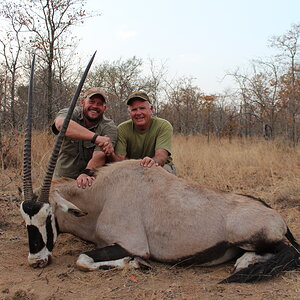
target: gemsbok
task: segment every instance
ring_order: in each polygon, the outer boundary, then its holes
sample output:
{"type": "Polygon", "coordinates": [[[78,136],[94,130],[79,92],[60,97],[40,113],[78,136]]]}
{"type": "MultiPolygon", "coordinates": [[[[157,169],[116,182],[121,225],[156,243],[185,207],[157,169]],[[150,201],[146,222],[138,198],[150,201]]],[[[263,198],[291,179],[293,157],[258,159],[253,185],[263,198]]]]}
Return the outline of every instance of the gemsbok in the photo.
{"type": "Polygon", "coordinates": [[[192,264],[210,266],[226,262],[240,256],[234,267],[234,273],[220,283],[239,282],[253,282],[269,278],[283,271],[300,268],[300,247],[281,216],[262,201],[251,197],[213,190],[192,184],[169,173],[160,167],[142,168],[137,160],[129,160],[108,165],[99,169],[95,180],[91,187],[84,189],[77,188],[76,181],[72,179],[59,179],[51,180],[60,146],[75,104],[94,56],[93,56],[78,87],[71,104],[68,116],[55,144],[43,185],[38,194],[33,193],[31,179],[31,112],[34,59],[32,64],[29,94],[28,122],[24,150],[24,200],[20,209],[27,226],[29,245],[28,263],[34,267],[45,267],[48,263],[58,234],[65,231],[95,244],[96,249],[79,255],[76,265],[83,270],[90,271],[106,268],[122,268],[126,265],[133,268],[148,267],[151,260],[185,266],[192,264]]]}

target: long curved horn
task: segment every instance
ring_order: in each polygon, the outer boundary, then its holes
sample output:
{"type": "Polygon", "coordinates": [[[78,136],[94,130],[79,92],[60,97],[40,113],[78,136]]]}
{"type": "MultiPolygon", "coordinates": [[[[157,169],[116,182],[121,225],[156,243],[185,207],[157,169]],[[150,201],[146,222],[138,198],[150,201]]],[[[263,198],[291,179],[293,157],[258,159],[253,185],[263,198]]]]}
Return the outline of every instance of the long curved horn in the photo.
{"type": "Polygon", "coordinates": [[[38,201],[43,202],[49,202],[49,193],[51,185],[51,182],[58,157],[59,152],[70,120],[78,98],[90,68],[96,54],[96,51],[90,60],[80,81],[77,87],[77,89],[74,95],[67,113],[67,115],[64,120],[62,127],[56,140],[51,156],[49,160],[48,166],[44,180],[38,200],[38,201]]]}
{"type": "Polygon", "coordinates": [[[34,54],[32,61],[31,67],[30,80],[28,94],[28,102],[26,128],[25,134],[25,138],[23,154],[23,182],[24,200],[27,201],[32,199],[33,193],[32,185],[31,170],[31,147],[32,125],[32,106],[34,79],[34,70],[35,60],[35,56],[34,54]]]}

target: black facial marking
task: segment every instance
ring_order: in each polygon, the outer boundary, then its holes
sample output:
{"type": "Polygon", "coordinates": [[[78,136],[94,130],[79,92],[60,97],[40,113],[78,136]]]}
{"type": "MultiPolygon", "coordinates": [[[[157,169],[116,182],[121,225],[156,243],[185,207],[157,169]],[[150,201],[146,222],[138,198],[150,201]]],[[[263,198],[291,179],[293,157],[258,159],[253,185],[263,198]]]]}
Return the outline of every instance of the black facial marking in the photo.
{"type": "Polygon", "coordinates": [[[40,202],[28,201],[24,201],[22,205],[23,211],[31,218],[38,213],[44,204],[40,202]]]}
{"type": "Polygon", "coordinates": [[[42,250],[44,248],[45,244],[39,231],[37,227],[33,225],[29,225],[27,226],[29,245],[29,250],[31,254],[35,254],[42,250]]]}
{"type": "Polygon", "coordinates": [[[59,227],[57,219],[55,217],[55,224],[57,232],[57,236],[58,235],[61,233],[59,227]]]}
{"type": "Polygon", "coordinates": [[[52,226],[52,222],[51,221],[52,217],[50,214],[47,218],[46,223],[46,228],[47,238],[46,245],[47,249],[51,252],[53,250],[54,244],[54,235],[52,226]]]}
{"type": "Polygon", "coordinates": [[[127,256],[132,256],[129,252],[117,244],[109,246],[103,248],[99,248],[91,251],[85,252],[84,254],[90,257],[96,262],[106,261],[115,260],[123,258],[127,256]]]}

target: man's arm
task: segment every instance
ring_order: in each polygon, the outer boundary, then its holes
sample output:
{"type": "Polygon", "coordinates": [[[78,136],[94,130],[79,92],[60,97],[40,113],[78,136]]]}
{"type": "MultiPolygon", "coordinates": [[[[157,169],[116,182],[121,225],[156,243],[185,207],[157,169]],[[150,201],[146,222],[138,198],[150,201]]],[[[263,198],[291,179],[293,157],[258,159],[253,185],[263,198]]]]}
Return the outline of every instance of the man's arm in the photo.
{"type": "MultiPolygon", "coordinates": [[[[95,132],[91,131],[72,120],[70,120],[70,122],[66,131],[66,136],[71,138],[91,141],[95,134],[95,132]]],[[[97,136],[96,140],[95,141],[95,145],[96,145],[102,149],[106,155],[110,155],[113,150],[113,147],[109,137],[105,136],[97,136]]],[[[57,117],[55,120],[55,126],[58,131],[60,131],[62,127],[64,121],[64,117],[57,117]]]]}
{"type": "MultiPolygon", "coordinates": [[[[93,170],[104,165],[106,162],[106,155],[110,155],[113,150],[113,146],[109,138],[105,136],[97,136],[94,142],[96,146],[100,147],[101,151],[94,151],[92,157],[88,163],[84,171],[85,173],[80,174],[76,179],[78,187],[83,188],[83,189],[91,185],[95,178],[93,175],[93,170]]],[[[85,140],[91,141],[95,135],[95,132],[91,131],[71,119],[66,132],[66,136],[76,139],[85,140]]],[[[60,131],[62,127],[64,121],[64,117],[57,117],[54,122],[57,130],[60,131]]]]}
{"type": "MultiPolygon", "coordinates": [[[[165,149],[157,149],[155,152],[155,153],[154,157],[151,158],[147,156],[142,159],[141,162],[141,166],[146,167],[150,167],[154,165],[154,164],[157,166],[164,166],[164,165],[167,161],[169,154],[165,149]]],[[[110,155],[111,161],[115,162],[124,160],[128,159],[127,157],[123,155],[117,154],[114,152],[110,155]]]]}
{"type": "Polygon", "coordinates": [[[92,157],[88,163],[86,167],[85,171],[86,172],[79,175],[76,180],[77,182],[77,186],[84,189],[88,186],[91,186],[93,181],[95,180],[95,177],[93,176],[93,172],[95,169],[104,165],[106,161],[106,157],[104,152],[100,151],[94,151],[92,157]]]}
{"type": "Polygon", "coordinates": [[[157,149],[155,152],[155,153],[154,157],[144,157],[141,162],[141,165],[144,167],[150,167],[154,165],[159,166],[164,166],[164,165],[167,161],[169,154],[165,149],[157,149]]]}
{"type": "Polygon", "coordinates": [[[172,140],[173,132],[173,128],[171,124],[167,121],[165,119],[164,122],[161,127],[159,133],[156,138],[155,153],[153,157],[144,157],[141,162],[141,165],[145,167],[150,167],[154,165],[163,167],[167,161],[171,152],[172,140]]]}

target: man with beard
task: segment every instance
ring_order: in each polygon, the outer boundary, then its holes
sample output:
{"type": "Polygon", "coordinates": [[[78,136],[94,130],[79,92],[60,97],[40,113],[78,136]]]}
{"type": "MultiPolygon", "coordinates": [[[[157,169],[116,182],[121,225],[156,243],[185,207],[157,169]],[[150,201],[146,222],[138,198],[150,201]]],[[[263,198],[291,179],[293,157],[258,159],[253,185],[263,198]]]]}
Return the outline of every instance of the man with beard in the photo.
{"type": "MultiPolygon", "coordinates": [[[[74,111],[66,132],[66,136],[62,145],[54,173],[54,177],[67,177],[76,179],[78,187],[85,188],[91,185],[94,179],[94,169],[105,165],[107,159],[114,150],[114,146],[117,139],[117,129],[113,121],[103,116],[106,108],[107,97],[103,90],[97,87],[94,87],[87,90],[82,98],[80,106],[75,107],[74,111]]],[[[53,133],[57,134],[62,127],[64,119],[67,114],[68,108],[60,110],[57,115],[52,128],[53,133]]]]}

